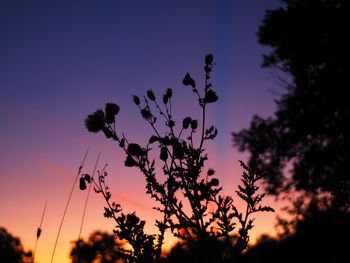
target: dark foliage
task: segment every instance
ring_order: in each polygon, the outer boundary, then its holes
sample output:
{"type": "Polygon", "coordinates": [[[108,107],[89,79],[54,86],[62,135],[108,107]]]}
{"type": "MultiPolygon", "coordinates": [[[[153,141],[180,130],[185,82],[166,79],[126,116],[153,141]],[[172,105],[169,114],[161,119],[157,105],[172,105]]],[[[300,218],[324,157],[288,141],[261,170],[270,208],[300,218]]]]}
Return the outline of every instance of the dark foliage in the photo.
{"type": "Polygon", "coordinates": [[[221,189],[219,179],[211,177],[216,173],[211,168],[204,172],[205,163],[208,158],[204,148],[206,142],[214,140],[217,135],[217,129],[212,125],[207,128],[206,119],[206,110],[208,105],[217,101],[218,97],[212,87],[210,74],[213,66],[213,57],[210,53],[205,59],[205,77],[203,89],[198,89],[195,81],[188,72],[183,79],[183,84],[190,87],[195,95],[202,113],[201,119],[187,117],[182,120],[182,125],[177,126],[172,114],[172,89],[167,89],[160,102],[152,90],[148,90],[143,104],[138,96],[133,96],[134,103],[139,109],[141,115],[152,128],[154,133],[149,139],[145,147],[127,140],[125,134],[116,129],[115,123],[109,123],[105,116],[109,114],[98,111],[87,117],[85,122],[89,131],[94,132],[96,119],[104,118],[102,124],[98,122],[105,136],[115,142],[126,155],[125,166],[138,168],[146,178],[146,193],[159,204],[156,208],[161,214],[161,219],[154,222],[160,233],[152,235],[144,233],[145,221],[139,219],[135,213],[124,214],[120,204],[110,201],[111,193],[105,181],[108,174],[105,168],[98,172],[98,179],[82,176],[80,189],[86,188],[86,183],[92,183],[96,193],[102,194],[106,202],[104,216],[112,219],[117,223],[114,231],[119,239],[127,241],[131,249],[118,248],[117,253],[124,262],[164,262],[166,258],[161,257],[165,231],[169,231],[181,240],[194,251],[201,252],[200,261],[206,259],[219,260],[238,258],[246,247],[249,239],[249,232],[253,226],[252,214],[257,212],[274,211],[271,207],[260,206],[264,195],[259,194],[257,183],[263,176],[258,169],[249,168],[241,161],[244,171],[241,184],[238,189],[237,194],[246,204],[246,209],[244,213],[239,212],[233,202],[232,197],[221,195],[221,189]],[[224,246],[223,251],[217,253],[209,248],[213,245],[224,246]],[[164,119],[165,129],[159,130],[155,124],[159,123],[159,119],[164,119]],[[160,168],[164,182],[159,182],[156,168],[160,168]],[[155,160],[151,159],[150,151],[155,151],[159,159],[155,160]],[[238,234],[233,243],[233,231],[238,225],[238,234]],[[194,138],[197,133],[199,138],[194,138]]]}
{"type": "Polygon", "coordinates": [[[313,208],[305,213],[303,219],[296,221],[293,232],[278,239],[279,240],[265,236],[261,237],[257,245],[253,247],[243,256],[242,263],[250,263],[261,262],[278,263],[282,261],[287,263],[302,262],[315,262],[322,263],[345,262],[350,262],[350,255],[348,251],[349,244],[348,239],[350,232],[350,214],[337,210],[320,210],[314,205],[313,208]]]}
{"type": "Polygon", "coordinates": [[[173,247],[167,259],[169,263],[179,263],[177,262],[186,263],[219,263],[225,262],[229,260],[227,251],[224,250],[228,248],[227,247],[222,240],[219,240],[214,238],[210,238],[204,242],[200,240],[190,243],[189,242],[179,243],[173,247]],[[203,251],[210,251],[209,255],[203,251]]]}
{"type": "Polygon", "coordinates": [[[104,232],[96,231],[90,235],[87,241],[81,240],[75,242],[70,254],[73,263],[92,263],[97,261],[101,263],[115,263],[121,259],[117,252],[118,250],[122,248],[123,244],[122,242],[117,240],[115,234],[111,234],[104,232]]]}
{"type": "Polygon", "coordinates": [[[32,257],[32,253],[30,252],[25,252],[21,244],[20,239],[11,235],[5,228],[1,227],[0,228],[0,262],[17,263],[21,263],[30,262],[32,257]]]}
{"type": "Polygon", "coordinates": [[[348,26],[350,22],[350,1],[336,0],[284,0],[284,7],[267,12],[258,33],[260,43],[272,47],[272,51],[264,56],[263,66],[277,68],[291,78],[291,83],[287,85],[287,92],[277,100],[277,110],[274,116],[265,119],[254,115],[249,128],[233,134],[235,145],[242,151],[247,151],[251,154],[249,164],[258,167],[266,172],[269,193],[279,194],[286,190],[303,190],[307,194],[315,196],[321,193],[332,193],[333,204],[341,208],[348,209],[350,204],[350,135],[350,105],[347,91],[350,81],[350,41],[348,37],[348,26]],[[291,167],[291,180],[288,180],[283,172],[286,167],[291,167]]]}

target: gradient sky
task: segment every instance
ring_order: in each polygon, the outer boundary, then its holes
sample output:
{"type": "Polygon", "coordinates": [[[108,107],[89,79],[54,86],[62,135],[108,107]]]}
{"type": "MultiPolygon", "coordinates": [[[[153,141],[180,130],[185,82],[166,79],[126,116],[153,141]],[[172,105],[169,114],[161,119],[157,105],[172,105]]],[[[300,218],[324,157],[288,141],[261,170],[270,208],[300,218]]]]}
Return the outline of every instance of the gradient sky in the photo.
{"type": "MultiPolygon", "coordinates": [[[[220,132],[214,144],[206,146],[209,152],[209,167],[216,169],[225,193],[233,193],[240,178],[240,169],[237,161],[247,157],[233,149],[230,133],[247,126],[254,113],[265,117],[273,113],[275,94],[281,90],[271,70],[260,68],[262,53],[269,50],[257,43],[256,32],[266,9],[279,6],[278,0],[216,1],[203,0],[183,1],[50,1],[27,1],[5,0],[0,3],[0,224],[16,236],[20,237],[25,249],[34,249],[36,228],[39,224],[44,202],[49,201],[43,225],[43,233],[38,244],[36,261],[42,263],[50,261],[53,246],[66,201],[77,170],[86,149],[91,147],[84,171],[90,173],[98,153],[102,153],[100,167],[108,162],[110,175],[108,179],[115,200],[121,203],[127,212],[136,211],[140,217],[147,220],[147,229],[152,233],[154,219],[158,214],[150,208],[154,205],[145,194],[145,184],[142,175],[136,170],[123,167],[124,157],[118,149],[101,134],[89,134],[83,124],[85,117],[108,102],[114,102],[122,106],[117,121],[119,130],[125,132],[130,140],[141,143],[151,134],[151,130],[141,118],[131,99],[131,94],[142,95],[151,87],[156,94],[162,94],[167,87],[174,90],[174,111],[179,120],[192,112],[196,113],[191,91],[181,84],[184,73],[189,72],[199,83],[203,83],[203,60],[206,53],[214,53],[216,65],[213,74],[214,87],[219,94],[219,102],[209,108],[210,119],[220,132]]],[[[67,262],[72,240],[77,238],[86,192],[75,190],[59,240],[54,262],[67,262]]],[[[83,233],[83,237],[97,229],[112,230],[114,223],[102,217],[103,201],[99,195],[91,194],[83,233]]],[[[253,238],[264,232],[273,233],[274,214],[258,216],[253,238]]]]}

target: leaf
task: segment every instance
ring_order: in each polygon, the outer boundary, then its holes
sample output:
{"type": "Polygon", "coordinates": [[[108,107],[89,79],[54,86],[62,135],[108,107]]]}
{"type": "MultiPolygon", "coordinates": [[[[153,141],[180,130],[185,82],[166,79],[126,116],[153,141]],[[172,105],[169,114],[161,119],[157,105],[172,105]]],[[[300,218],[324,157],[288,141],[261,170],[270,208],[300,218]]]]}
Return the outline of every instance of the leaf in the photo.
{"type": "Polygon", "coordinates": [[[132,167],[136,165],[137,164],[133,158],[129,155],[128,155],[124,163],[126,165],[124,166],[131,167],[132,167]]]}
{"type": "Polygon", "coordinates": [[[113,136],[113,132],[107,127],[103,127],[102,132],[103,130],[103,132],[107,139],[108,138],[112,138],[113,136]]]}
{"type": "Polygon", "coordinates": [[[139,156],[143,155],[144,151],[143,150],[138,144],[134,143],[130,143],[128,146],[127,150],[130,155],[135,156],[139,156]]]}
{"type": "Polygon", "coordinates": [[[168,158],[168,154],[167,149],[166,147],[161,147],[160,156],[159,158],[163,161],[166,162],[167,158],[168,158]]]}

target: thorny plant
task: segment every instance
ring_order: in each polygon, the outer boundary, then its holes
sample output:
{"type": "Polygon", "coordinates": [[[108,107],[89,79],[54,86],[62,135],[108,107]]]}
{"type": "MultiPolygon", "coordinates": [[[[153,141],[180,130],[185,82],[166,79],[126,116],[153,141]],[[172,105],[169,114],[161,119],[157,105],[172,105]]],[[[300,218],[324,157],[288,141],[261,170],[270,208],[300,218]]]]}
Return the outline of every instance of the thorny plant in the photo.
{"type": "Polygon", "coordinates": [[[116,223],[115,232],[118,238],[124,239],[131,245],[132,249],[119,249],[117,252],[125,262],[161,262],[165,260],[161,255],[165,232],[169,229],[174,236],[190,243],[199,242],[205,242],[212,238],[223,239],[231,252],[231,256],[241,254],[246,247],[249,239],[248,232],[253,226],[253,219],[250,219],[251,214],[261,211],[274,211],[269,207],[260,205],[264,195],[257,193],[258,189],[257,182],[262,176],[261,172],[247,167],[242,161],[241,165],[244,170],[242,184],[237,192],[238,196],[246,202],[246,213],[240,213],[234,204],[232,197],[219,194],[222,189],[217,178],[213,177],[216,172],[212,169],[208,169],[206,173],[203,172],[205,162],[208,158],[204,148],[205,141],[213,140],[217,135],[217,129],[213,126],[208,127],[206,123],[206,110],[208,105],[217,101],[218,97],[212,86],[210,74],[213,68],[213,55],[209,54],[205,56],[205,73],[204,90],[199,90],[194,80],[188,72],[183,79],[183,85],[190,87],[197,98],[202,115],[200,122],[192,117],[183,118],[182,126],[177,132],[175,128],[176,124],[172,115],[172,89],[167,89],[161,100],[157,99],[152,90],[147,90],[147,96],[143,96],[143,104],[138,96],[133,96],[133,100],[143,118],[148,122],[154,132],[145,146],[130,142],[123,133],[119,134],[116,129],[115,122],[115,117],[119,112],[119,106],[113,103],[107,103],[104,111],[98,110],[86,118],[85,123],[87,130],[96,133],[102,131],[107,138],[115,141],[126,155],[125,166],[138,168],[145,175],[147,193],[160,205],[156,208],[162,215],[162,220],[156,220],[155,224],[159,231],[159,235],[151,235],[144,233],[145,221],[140,220],[135,213],[129,214],[124,214],[120,204],[110,201],[111,195],[108,187],[105,183],[107,172],[105,168],[100,171],[97,180],[86,174],[80,178],[80,189],[84,190],[87,183],[93,183],[95,192],[102,194],[107,203],[104,216],[108,218],[113,218],[116,223]],[[166,178],[162,184],[156,177],[156,161],[150,157],[150,151],[158,151],[162,172],[166,178]],[[165,120],[166,131],[163,135],[156,126],[157,118],[155,113],[165,120]],[[232,231],[236,228],[237,221],[239,225],[238,238],[233,245],[232,231]],[[199,132],[200,136],[199,145],[195,144],[194,136],[199,132]]]}

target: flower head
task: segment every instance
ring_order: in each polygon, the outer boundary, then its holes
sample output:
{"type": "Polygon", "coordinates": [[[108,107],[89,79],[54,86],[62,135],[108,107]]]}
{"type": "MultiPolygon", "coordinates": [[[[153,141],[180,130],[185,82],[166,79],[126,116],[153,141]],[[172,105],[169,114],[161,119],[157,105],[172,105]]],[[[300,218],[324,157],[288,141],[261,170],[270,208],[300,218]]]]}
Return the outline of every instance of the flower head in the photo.
{"type": "Polygon", "coordinates": [[[120,108],[117,104],[111,103],[107,103],[105,107],[105,120],[107,124],[110,124],[115,122],[115,115],[117,115],[120,109],[120,108]]]}
{"type": "Polygon", "coordinates": [[[105,115],[103,111],[101,110],[97,110],[92,114],[88,115],[86,119],[85,120],[85,125],[88,130],[88,131],[97,133],[103,129],[105,125],[105,115]]]}
{"type": "Polygon", "coordinates": [[[208,103],[213,103],[217,101],[218,100],[218,96],[217,95],[213,90],[209,89],[208,89],[205,95],[205,101],[208,103]]]}
{"type": "Polygon", "coordinates": [[[117,115],[119,112],[120,108],[117,104],[113,103],[106,103],[105,109],[106,115],[110,114],[113,115],[117,115]]]}

